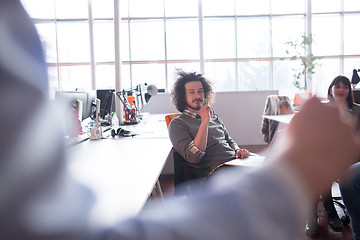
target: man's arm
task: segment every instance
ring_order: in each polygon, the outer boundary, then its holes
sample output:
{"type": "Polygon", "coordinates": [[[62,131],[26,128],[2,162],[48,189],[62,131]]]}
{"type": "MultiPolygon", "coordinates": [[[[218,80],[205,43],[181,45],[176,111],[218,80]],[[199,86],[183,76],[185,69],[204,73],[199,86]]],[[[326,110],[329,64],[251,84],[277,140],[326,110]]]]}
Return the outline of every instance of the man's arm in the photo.
{"type": "Polygon", "coordinates": [[[169,130],[169,136],[173,146],[176,150],[184,159],[190,163],[196,164],[200,162],[205,152],[200,151],[197,147],[193,142],[194,137],[198,128],[196,124],[192,121],[197,119],[191,119],[191,123],[181,118],[178,119],[174,119],[170,122],[168,130],[169,130]]]}
{"type": "Polygon", "coordinates": [[[201,109],[199,113],[201,117],[201,122],[200,126],[196,130],[196,134],[194,131],[195,129],[191,129],[191,123],[186,123],[183,121],[175,119],[170,122],[169,129],[169,136],[172,143],[175,149],[183,156],[185,160],[191,163],[199,163],[204,155],[206,150],[208,134],[208,126],[210,119],[211,106],[205,105],[201,109]]]}
{"type": "Polygon", "coordinates": [[[206,150],[208,134],[208,127],[210,119],[211,108],[209,105],[205,105],[200,109],[199,114],[201,118],[201,123],[198,131],[193,141],[194,143],[200,151],[205,152],[206,150]]]}

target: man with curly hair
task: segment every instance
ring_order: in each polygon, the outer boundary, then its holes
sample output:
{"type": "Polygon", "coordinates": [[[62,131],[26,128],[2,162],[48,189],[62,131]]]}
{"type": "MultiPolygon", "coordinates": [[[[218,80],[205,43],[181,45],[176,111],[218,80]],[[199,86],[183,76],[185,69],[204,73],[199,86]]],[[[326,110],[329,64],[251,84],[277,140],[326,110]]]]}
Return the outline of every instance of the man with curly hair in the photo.
{"type": "Polygon", "coordinates": [[[174,147],[193,169],[194,175],[199,178],[208,177],[216,170],[223,166],[225,162],[237,158],[245,158],[249,156],[249,151],[245,149],[241,149],[230,136],[219,116],[215,114],[210,105],[213,101],[214,93],[208,80],[200,74],[193,72],[187,73],[181,70],[177,70],[178,77],[173,87],[172,94],[172,100],[175,106],[182,114],[171,121],[169,128],[169,133],[170,139],[174,147]]]}

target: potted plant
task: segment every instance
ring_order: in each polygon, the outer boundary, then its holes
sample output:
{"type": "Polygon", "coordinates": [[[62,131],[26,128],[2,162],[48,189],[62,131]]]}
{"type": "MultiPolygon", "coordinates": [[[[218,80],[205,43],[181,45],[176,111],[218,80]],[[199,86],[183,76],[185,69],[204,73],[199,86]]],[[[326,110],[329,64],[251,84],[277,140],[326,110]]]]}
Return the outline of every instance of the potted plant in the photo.
{"type": "MultiPolygon", "coordinates": [[[[290,61],[295,61],[300,60],[301,65],[300,68],[293,68],[294,75],[294,79],[293,83],[295,87],[301,90],[305,90],[307,92],[311,91],[311,84],[312,76],[315,72],[315,67],[319,65],[318,60],[322,58],[314,56],[311,52],[311,47],[313,42],[313,38],[312,34],[302,34],[301,38],[293,41],[291,40],[285,43],[287,45],[286,54],[290,56],[290,61]]],[[[281,58],[281,60],[285,60],[285,58],[281,58]]]]}

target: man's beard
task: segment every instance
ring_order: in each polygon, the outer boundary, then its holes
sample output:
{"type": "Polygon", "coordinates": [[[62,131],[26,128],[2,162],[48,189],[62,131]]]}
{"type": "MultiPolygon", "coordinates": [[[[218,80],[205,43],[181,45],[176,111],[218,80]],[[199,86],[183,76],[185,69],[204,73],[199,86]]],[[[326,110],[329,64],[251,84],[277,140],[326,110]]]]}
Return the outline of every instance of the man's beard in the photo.
{"type": "Polygon", "coordinates": [[[193,109],[191,110],[199,111],[203,105],[204,102],[203,99],[196,99],[192,101],[194,102],[199,101],[203,104],[199,105],[195,105],[198,107],[195,108],[191,106],[188,104],[186,104],[188,108],[193,109]]]}

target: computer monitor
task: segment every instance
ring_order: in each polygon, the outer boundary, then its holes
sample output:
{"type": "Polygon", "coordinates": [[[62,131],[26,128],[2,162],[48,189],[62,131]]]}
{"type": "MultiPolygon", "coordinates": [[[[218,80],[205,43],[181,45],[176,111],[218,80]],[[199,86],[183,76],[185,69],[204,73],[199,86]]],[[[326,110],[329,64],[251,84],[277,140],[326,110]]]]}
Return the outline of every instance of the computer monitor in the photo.
{"type": "Polygon", "coordinates": [[[82,110],[80,114],[79,112],[79,117],[81,121],[84,120],[89,117],[93,117],[95,110],[96,93],[93,90],[92,92],[88,91],[56,91],[55,96],[55,100],[58,101],[63,101],[67,104],[68,104],[75,109],[77,109],[78,102],[82,103],[82,110]]]}
{"type": "Polygon", "coordinates": [[[360,89],[354,89],[353,91],[353,95],[354,101],[355,103],[360,104],[360,89]]]}
{"type": "Polygon", "coordinates": [[[100,104],[100,110],[99,117],[104,119],[107,114],[111,115],[110,114],[115,111],[115,94],[114,96],[115,89],[98,89],[96,92],[97,98],[100,99],[101,103],[100,104]]]}

